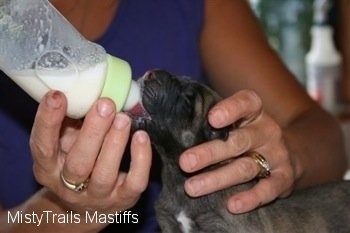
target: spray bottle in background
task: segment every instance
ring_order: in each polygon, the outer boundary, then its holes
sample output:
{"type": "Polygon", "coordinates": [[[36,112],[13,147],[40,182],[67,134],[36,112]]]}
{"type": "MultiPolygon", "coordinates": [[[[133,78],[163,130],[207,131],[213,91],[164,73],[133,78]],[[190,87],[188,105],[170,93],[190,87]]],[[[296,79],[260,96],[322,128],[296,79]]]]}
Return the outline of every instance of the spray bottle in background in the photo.
{"type": "Polygon", "coordinates": [[[342,60],[341,56],[335,47],[333,37],[333,28],[329,25],[328,18],[328,14],[331,6],[329,0],[314,0],[314,23],[311,29],[311,49],[307,54],[305,59],[307,72],[306,85],[307,90],[311,97],[319,103],[323,107],[330,112],[334,114],[339,113],[339,87],[342,60]]]}
{"type": "Polygon", "coordinates": [[[86,114],[95,100],[102,96],[111,98],[116,104],[118,111],[133,107],[140,99],[139,87],[136,82],[131,80],[131,70],[128,63],[118,58],[108,55],[102,47],[85,39],[47,0],[0,0],[0,69],[4,72],[33,98],[38,101],[51,89],[62,91],[66,95],[68,102],[67,115],[73,118],[81,118],[86,114]]]}

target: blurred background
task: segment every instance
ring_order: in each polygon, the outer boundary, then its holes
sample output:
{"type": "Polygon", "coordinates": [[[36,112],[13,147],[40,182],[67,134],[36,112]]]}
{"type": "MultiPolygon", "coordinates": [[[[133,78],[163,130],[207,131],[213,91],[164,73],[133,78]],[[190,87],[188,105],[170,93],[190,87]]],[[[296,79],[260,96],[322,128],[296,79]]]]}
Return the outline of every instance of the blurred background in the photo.
{"type": "MultiPolygon", "coordinates": [[[[307,70],[305,58],[311,47],[312,40],[311,33],[311,29],[314,23],[315,3],[318,0],[248,0],[261,24],[270,44],[277,52],[290,70],[301,84],[307,89],[307,70]]],[[[350,0],[328,0],[329,6],[327,13],[327,22],[333,29],[334,33],[332,38],[336,49],[339,53],[341,57],[341,67],[336,89],[336,98],[339,109],[335,112],[331,112],[339,121],[345,136],[345,144],[349,157],[349,169],[350,167],[350,0]]]]}
{"type": "Polygon", "coordinates": [[[303,86],[305,83],[305,69],[304,58],[310,47],[310,29],[312,25],[313,13],[313,0],[251,0],[249,1],[265,32],[272,47],[276,50],[290,70],[291,70],[303,86]]]}

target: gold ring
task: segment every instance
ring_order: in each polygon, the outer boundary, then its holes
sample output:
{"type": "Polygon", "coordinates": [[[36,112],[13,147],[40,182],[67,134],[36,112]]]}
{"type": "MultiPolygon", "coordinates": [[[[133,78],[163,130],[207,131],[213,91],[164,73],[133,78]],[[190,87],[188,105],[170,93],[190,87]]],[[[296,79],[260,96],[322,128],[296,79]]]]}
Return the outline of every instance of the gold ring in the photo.
{"type": "Polygon", "coordinates": [[[84,191],[87,188],[89,179],[87,179],[83,182],[78,184],[70,183],[72,182],[67,181],[63,175],[63,173],[62,171],[60,176],[63,183],[65,187],[73,191],[80,192],[84,191]]]}
{"type": "Polygon", "coordinates": [[[271,175],[270,174],[271,167],[269,163],[265,158],[265,157],[260,154],[256,152],[250,152],[248,156],[254,159],[254,160],[258,165],[260,169],[260,170],[257,176],[259,178],[266,178],[271,175]]]}

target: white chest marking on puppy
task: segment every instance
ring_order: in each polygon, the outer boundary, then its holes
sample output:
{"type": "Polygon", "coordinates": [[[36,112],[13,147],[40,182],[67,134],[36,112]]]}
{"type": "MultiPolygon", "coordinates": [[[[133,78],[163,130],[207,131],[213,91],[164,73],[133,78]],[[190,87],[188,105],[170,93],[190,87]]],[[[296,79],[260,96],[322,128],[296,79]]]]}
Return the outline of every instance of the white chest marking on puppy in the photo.
{"type": "Polygon", "coordinates": [[[183,211],[182,211],[176,216],[176,220],[181,224],[181,228],[183,233],[191,233],[191,230],[192,220],[185,215],[187,214],[183,211]]]}

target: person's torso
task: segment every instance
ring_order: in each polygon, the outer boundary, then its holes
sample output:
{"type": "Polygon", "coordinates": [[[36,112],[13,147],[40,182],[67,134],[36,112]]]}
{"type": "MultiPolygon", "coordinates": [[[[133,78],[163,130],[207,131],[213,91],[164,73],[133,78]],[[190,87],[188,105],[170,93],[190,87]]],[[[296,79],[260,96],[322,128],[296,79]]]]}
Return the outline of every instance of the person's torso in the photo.
{"type": "MultiPolygon", "coordinates": [[[[111,54],[127,61],[131,66],[134,80],[143,75],[147,70],[156,68],[165,69],[177,75],[186,75],[205,83],[203,75],[198,44],[203,19],[204,5],[203,0],[146,0],[121,0],[115,18],[105,34],[96,42],[100,44],[111,54]]],[[[34,101],[8,79],[3,74],[0,78],[0,161],[0,203],[8,209],[22,202],[35,192],[38,187],[32,174],[32,162],[28,144],[30,131],[37,105],[34,101]]],[[[129,232],[150,232],[154,230],[155,223],[154,214],[152,208],[155,197],[159,191],[158,185],[151,182],[150,187],[142,198],[140,203],[134,208],[140,219],[139,224],[132,226],[126,224],[110,226],[105,232],[115,227],[122,230],[126,227],[129,232]]]]}

